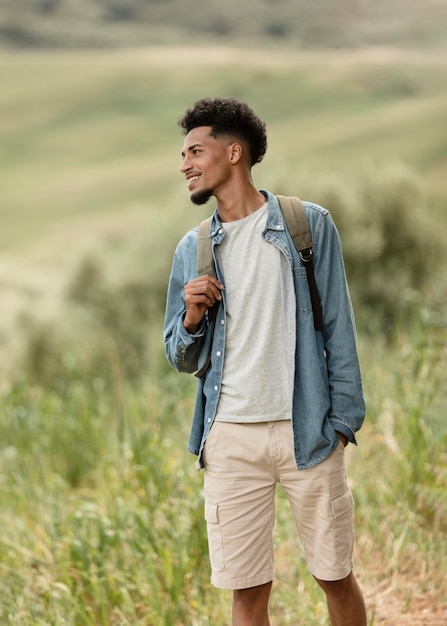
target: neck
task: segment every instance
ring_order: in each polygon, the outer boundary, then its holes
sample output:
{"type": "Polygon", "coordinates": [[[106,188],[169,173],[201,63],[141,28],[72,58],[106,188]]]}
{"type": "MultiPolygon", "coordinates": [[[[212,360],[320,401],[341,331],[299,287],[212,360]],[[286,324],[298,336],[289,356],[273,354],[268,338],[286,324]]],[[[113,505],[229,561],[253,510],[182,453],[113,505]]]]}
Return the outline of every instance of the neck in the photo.
{"type": "Polygon", "coordinates": [[[235,221],[244,218],[258,210],[266,201],[265,196],[256,189],[252,183],[239,190],[232,189],[229,193],[222,193],[221,197],[216,196],[217,200],[217,209],[221,222],[235,221]]]}

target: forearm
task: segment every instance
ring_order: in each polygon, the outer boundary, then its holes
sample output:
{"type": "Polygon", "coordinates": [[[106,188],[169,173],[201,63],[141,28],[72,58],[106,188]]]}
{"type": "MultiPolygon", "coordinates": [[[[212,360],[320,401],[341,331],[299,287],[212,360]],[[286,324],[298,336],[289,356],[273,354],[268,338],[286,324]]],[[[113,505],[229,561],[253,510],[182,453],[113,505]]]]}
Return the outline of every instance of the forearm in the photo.
{"type": "Polygon", "coordinates": [[[331,406],[329,417],[335,430],[346,436],[350,442],[355,443],[355,434],[363,423],[365,415],[365,404],[363,394],[361,372],[357,349],[355,322],[345,272],[339,236],[330,216],[328,214],[322,223],[318,242],[320,250],[325,252],[316,255],[316,270],[317,282],[321,296],[324,321],[324,346],[326,357],[331,406]]]}
{"type": "Polygon", "coordinates": [[[350,442],[356,443],[355,434],[362,426],[366,413],[360,366],[355,345],[355,338],[347,339],[345,333],[345,340],[344,349],[334,354],[328,347],[327,357],[328,377],[331,405],[329,418],[335,430],[346,435],[350,442]]]}
{"type": "Polygon", "coordinates": [[[183,320],[183,325],[188,334],[192,335],[196,334],[200,326],[200,323],[198,323],[192,322],[188,320],[188,315],[186,314],[184,319],[183,320]]]}
{"type": "Polygon", "coordinates": [[[172,331],[165,334],[165,351],[167,359],[170,364],[176,371],[190,373],[197,371],[198,367],[198,363],[203,346],[206,327],[205,321],[198,325],[195,332],[191,332],[184,326],[184,316],[182,315],[177,319],[172,331]]]}

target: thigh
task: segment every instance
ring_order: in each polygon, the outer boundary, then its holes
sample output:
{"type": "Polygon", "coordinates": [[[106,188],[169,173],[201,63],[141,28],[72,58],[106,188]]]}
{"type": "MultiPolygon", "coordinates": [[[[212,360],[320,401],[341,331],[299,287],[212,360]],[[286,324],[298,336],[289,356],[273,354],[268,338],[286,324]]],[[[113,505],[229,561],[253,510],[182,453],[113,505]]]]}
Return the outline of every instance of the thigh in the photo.
{"type": "Polygon", "coordinates": [[[312,468],[287,472],[281,483],[289,500],[298,533],[303,546],[308,567],[312,574],[322,580],[338,580],[347,576],[351,571],[353,564],[352,556],[354,543],[353,500],[346,478],[344,451],[343,443],[339,443],[333,453],[323,462],[312,468]]]}
{"type": "Polygon", "coordinates": [[[229,589],[241,589],[265,584],[273,579],[273,532],[276,483],[269,462],[264,434],[265,424],[233,424],[218,422],[213,425],[204,452],[205,476],[204,490],[205,496],[205,509],[213,585],[229,589]]]}

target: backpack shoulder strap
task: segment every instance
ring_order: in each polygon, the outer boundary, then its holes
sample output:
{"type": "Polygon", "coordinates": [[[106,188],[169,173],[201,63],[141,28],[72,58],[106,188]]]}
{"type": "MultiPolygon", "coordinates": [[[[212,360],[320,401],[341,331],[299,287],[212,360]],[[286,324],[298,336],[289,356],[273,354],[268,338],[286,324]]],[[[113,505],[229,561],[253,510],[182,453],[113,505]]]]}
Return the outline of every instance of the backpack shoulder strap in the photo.
{"type": "Polygon", "coordinates": [[[197,255],[197,271],[200,276],[208,274],[211,275],[215,275],[214,266],[214,261],[212,253],[212,242],[209,234],[212,218],[211,216],[200,223],[198,232],[197,255]]]}
{"type": "Polygon", "coordinates": [[[317,331],[323,329],[323,320],[321,303],[315,279],[313,264],[313,255],[311,234],[309,224],[301,200],[296,197],[277,196],[286,224],[295,246],[305,267],[311,300],[314,320],[314,326],[317,331]]]}
{"type": "MultiPolygon", "coordinates": [[[[200,222],[198,230],[197,255],[196,263],[199,276],[208,275],[216,276],[214,265],[214,261],[212,253],[212,238],[209,236],[212,216],[200,222]]],[[[206,361],[199,371],[194,375],[198,378],[202,378],[208,369],[211,362],[212,346],[212,341],[211,341],[206,361]]],[[[220,301],[216,300],[214,304],[208,309],[208,326],[215,322],[220,301]]]]}
{"type": "Polygon", "coordinates": [[[278,199],[290,234],[294,242],[296,248],[299,252],[312,248],[312,240],[308,222],[301,200],[297,197],[289,197],[278,195],[278,199]]]}

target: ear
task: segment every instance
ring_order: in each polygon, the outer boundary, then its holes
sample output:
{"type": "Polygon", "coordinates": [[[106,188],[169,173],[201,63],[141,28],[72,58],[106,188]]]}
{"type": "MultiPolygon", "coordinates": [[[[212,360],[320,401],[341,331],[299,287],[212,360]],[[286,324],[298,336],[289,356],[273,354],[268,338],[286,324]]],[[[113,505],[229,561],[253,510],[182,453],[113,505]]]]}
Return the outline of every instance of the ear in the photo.
{"type": "Polygon", "coordinates": [[[228,149],[229,159],[230,163],[234,165],[234,164],[238,163],[241,159],[243,154],[243,148],[241,144],[236,142],[229,144],[228,149]]]}

